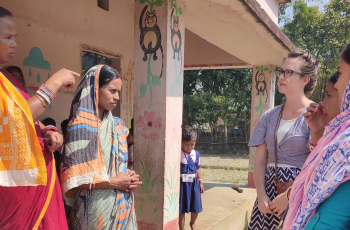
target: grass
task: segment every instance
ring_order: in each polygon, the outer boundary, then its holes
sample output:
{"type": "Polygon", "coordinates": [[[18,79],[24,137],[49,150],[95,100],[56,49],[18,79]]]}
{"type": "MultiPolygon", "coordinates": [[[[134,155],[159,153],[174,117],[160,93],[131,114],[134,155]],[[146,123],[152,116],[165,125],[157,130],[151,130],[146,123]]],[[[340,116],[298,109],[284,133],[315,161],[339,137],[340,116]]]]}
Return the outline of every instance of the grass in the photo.
{"type": "Polygon", "coordinates": [[[231,183],[243,185],[246,185],[247,183],[249,164],[249,155],[247,150],[216,150],[208,148],[204,149],[197,149],[201,155],[202,177],[204,182],[210,182],[231,183]]]}

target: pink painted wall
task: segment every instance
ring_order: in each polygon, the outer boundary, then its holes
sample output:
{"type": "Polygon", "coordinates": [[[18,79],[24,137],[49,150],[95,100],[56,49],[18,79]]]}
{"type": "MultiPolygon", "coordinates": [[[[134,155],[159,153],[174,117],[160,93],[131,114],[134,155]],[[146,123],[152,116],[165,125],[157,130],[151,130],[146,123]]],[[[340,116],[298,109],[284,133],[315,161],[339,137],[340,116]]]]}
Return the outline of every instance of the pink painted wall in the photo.
{"type": "Polygon", "coordinates": [[[136,211],[139,230],[158,229],[176,229],[178,225],[179,186],[180,180],[179,176],[180,164],[183,82],[183,67],[185,31],[184,17],[185,7],[182,0],[177,1],[165,1],[161,4],[151,6],[149,2],[141,4],[138,0],[135,4],[135,21],[141,19],[141,26],[135,22],[135,58],[134,81],[135,92],[134,96],[135,102],[134,106],[135,122],[135,144],[134,148],[135,158],[135,170],[140,173],[140,177],[143,183],[136,192],[136,211]],[[148,22],[151,26],[146,23],[146,15],[150,18],[148,22]],[[179,21],[178,25],[174,23],[175,19],[179,21]],[[176,6],[170,4],[176,2],[176,6]]]}
{"type": "MultiPolygon", "coordinates": [[[[121,65],[120,71],[123,76],[128,69],[129,61],[133,61],[134,37],[134,2],[128,0],[110,1],[109,12],[97,7],[97,0],[78,0],[74,1],[66,0],[55,1],[35,0],[30,1],[14,0],[8,1],[0,0],[1,6],[6,8],[14,14],[18,26],[17,50],[15,56],[8,65],[16,65],[22,68],[28,86],[37,87],[44,83],[48,76],[53,74],[61,68],[66,68],[81,73],[82,65],[82,61],[81,54],[82,50],[81,45],[86,44],[99,50],[116,55],[120,57],[121,65]],[[23,66],[23,60],[28,57],[30,50],[34,47],[38,47],[42,52],[45,60],[49,62],[51,66],[51,70],[46,70],[25,66],[23,66]],[[37,74],[40,74],[41,80],[39,84],[37,80],[37,74]],[[30,67],[32,74],[31,78],[29,74],[30,67]]],[[[69,115],[69,112],[74,90],[68,92],[64,90],[58,93],[57,97],[52,104],[51,110],[47,109],[40,118],[50,117],[54,118],[58,124],[69,115]]],[[[127,82],[124,78],[123,82],[121,106],[121,118],[127,122],[128,105],[127,96],[127,82]]],[[[29,89],[29,93],[33,95],[35,91],[29,89]]],[[[80,79],[76,79],[78,85],[80,79]]]]}

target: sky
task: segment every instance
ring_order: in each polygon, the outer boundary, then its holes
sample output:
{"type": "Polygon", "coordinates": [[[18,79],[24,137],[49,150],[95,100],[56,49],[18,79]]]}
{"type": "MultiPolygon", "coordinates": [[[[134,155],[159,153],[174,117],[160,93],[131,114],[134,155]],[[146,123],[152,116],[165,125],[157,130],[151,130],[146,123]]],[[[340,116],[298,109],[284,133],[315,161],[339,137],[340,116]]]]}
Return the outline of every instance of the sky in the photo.
{"type": "MultiPolygon", "coordinates": [[[[320,10],[324,11],[324,5],[325,5],[331,1],[329,0],[306,0],[308,6],[314,6],[318,5],[320,10]]],[[[287,17],[292,19],[293,17],[293,6],[291,6],[286,9],[286,15],[287,17]]],[[[278,25],[280,27],[282,27],[284,24],[280,22],[278,25]]],[[[297,0],[292,0],[292,2],[294,2],[297,0]]]]}

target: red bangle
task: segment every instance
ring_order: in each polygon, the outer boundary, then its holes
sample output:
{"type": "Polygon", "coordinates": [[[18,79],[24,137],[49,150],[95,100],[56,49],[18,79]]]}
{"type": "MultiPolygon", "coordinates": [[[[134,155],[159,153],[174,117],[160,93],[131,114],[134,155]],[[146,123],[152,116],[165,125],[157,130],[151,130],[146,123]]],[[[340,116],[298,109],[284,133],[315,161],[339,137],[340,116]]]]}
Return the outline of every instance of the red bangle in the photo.
{"type": "Polygon", "coordinates": [[[286,192],[286,196],[289,201],[290,199],[290,195],[292,187],[292,186],[288,188],[286,192]]]}
{"type": "Polygon", "coordinates": [[[316,144],[312,144],[310,139],[309,143],[311,151],[317,146],[317,142],[316,144]]]}
{"type": "Polygon", "coordinates": [[[50,130],[57,132],[59,132],[57,128],[55,126],[49,125],[44,128],[42,130],[43,135],[45,136],[46,132],[50,130]]]}

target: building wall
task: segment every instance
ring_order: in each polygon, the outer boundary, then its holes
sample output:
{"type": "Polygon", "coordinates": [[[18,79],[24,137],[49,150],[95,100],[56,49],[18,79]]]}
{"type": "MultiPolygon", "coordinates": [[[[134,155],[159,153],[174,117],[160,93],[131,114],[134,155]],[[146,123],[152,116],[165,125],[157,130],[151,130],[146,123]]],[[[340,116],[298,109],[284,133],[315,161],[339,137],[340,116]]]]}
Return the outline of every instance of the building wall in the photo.
{"type": "MultiPolygon", "coordinates": [[[[18,28],[17,47],[15,57],[7,65],[16,65],[22,68],[30,95],[35,94],[35,88],[40,86],[53,74],[61,68],[66,68],[81,73],[82,63],[81,53],[83,44],[105,53],[109,56],[120,56],[120,63],[116,67],[122,75],[127,73],[132,75],[132,71],[127,70],[132,67],[134,50],[134,2],[129,0],[109,1],[109,12],[99,8],[96,0],[59,0],[55,1],[35,0],[28,1],[16,0],[0,0],[0,4],[14,14],[18,28]],[[41,50],[43,58],[39,56],[41,50]],[[30,57],[29,52],[33,51],[30,57]]],[[[69,116],[70,107],[75,88],[70,90],[61,90],[52,104],[51,108],[46,110],[40,118],[50,117],[54,118],[59,126],[60,122],[69,116]]],[[[129,104],[128,99],[133,97],[127,97],[128,91],[128,81],[123,78],[120,113],[122,119],[127,122],[128,113],[132,112],[132,100],[129,104]]],[[[76,79],[77,86],[81,79],[76,79]]]]}

